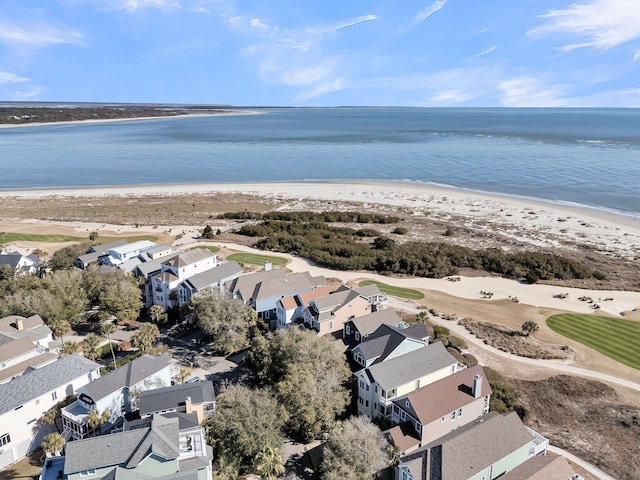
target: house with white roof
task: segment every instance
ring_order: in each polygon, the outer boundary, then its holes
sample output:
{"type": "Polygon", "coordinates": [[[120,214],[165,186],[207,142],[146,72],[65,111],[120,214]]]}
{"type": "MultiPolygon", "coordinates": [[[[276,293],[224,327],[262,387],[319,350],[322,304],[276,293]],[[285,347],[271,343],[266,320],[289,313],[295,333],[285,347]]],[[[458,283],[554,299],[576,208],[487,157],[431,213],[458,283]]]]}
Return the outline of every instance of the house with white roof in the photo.
{"type": "Polygon", "coordinates": [[[78,390],[78,399],[62,409],[63,437],[77,439],[88,437],[97,434],[99,430],[107,431],[121,422],[126,413],[138,410],[139,395],[141,391],[169,386],[171,381],[170,360],[167,354],[156,357],[146,354],[111,372],[90,384],[84,386],[78,390]],[[89,410],[97,410],[100,414],[106,410],[111,413],[107,424],[92,430],[88,424],[89,410]]]}
{"type": "Polygon", "coordinates": [[[216,266],[205,271],[189,277],[178,285],[178,296],[179,304],[182,305],[190,301],[192,297],[202,294],[224,293],[224,284],[237,278],[242,274],[243,270],[241,266],[235,261],[230,261],[216,266]]]}
{"type": "Polygon", "coordinates": [[[146,250],[156,247],[155,243],[148,240],[143,240],[132,243],[113,247],[108,250],[108,255],[100,261],[106,265],[116,267],[129,260],[136,257],[146,250]]]}
{"type": "Polygon", "coordinates": [[[119,239],[112,242],[95,245],[89,248],[85,254],[77,257],[74,261],[75,266],[81,269],[87,269],[90,264],[98,262],[98,263],[109,255],[109,250],[113,248],[119,247],[127,244],[128,242],[123,239],[119,239]]]}
{"type": "Polygon", "coordinates": [[[74,395],[84,386],[100,377],[100,365],[81,356],[74,354],[60,359],[54,363],[29,371],[7,383],[0,385],[0,469],[21,459],[39,447],[45,435],[57,430],[51,425],[44,425],[39,421],[43,414],[70,395],[74,395]]]}

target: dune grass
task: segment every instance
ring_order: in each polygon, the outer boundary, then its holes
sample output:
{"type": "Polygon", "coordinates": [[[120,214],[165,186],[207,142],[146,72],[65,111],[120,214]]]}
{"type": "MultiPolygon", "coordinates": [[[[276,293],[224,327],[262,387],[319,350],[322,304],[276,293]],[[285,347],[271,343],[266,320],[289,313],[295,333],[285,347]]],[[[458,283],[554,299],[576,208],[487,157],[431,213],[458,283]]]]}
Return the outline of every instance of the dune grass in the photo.
{"type": "Polygon", "coordinates": [[[359,283],[359,286],[362,287],[368,285],[373,284],[377,285],[380,291],[388,295],[406,299],[417,300],[424,298],[424,294],[420,291],[416,290],[393,286],[371,280],[364,280],[359,283]]]}
{"type": "Polygon", "coordinates": [[[231,260],[235,261],[239,263],[257,265],[262,265],[266,262],[271,262],[275,266],[281,266],[287,264],[287,259],[282,257],[248,253],[236,253],[230,255],[226,257],[227,260],[231,260]]]}
{"type": "Polygon", "coordinates": [[[619,362],[640,370],[640,322],[608,317],[584,314],[560,314],[551,316],[547,320],[547,325],[556,332],[581,343],[619,362]]]}

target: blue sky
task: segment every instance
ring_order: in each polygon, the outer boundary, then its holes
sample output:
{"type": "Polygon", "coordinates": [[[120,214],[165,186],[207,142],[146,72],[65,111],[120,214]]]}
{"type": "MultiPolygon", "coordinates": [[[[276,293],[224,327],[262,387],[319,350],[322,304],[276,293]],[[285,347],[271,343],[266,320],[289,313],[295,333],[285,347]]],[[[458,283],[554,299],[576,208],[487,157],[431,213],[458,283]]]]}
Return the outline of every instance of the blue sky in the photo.
{"type": "Polygon", "coordinates": [[[640,0],[437,0],[433,1],[319,0],[0,0],[0,100],[23,101],[192,103],[203,104],[323,106],[350,105],[461,106],[603,106],[640,107],[640,0]]]}

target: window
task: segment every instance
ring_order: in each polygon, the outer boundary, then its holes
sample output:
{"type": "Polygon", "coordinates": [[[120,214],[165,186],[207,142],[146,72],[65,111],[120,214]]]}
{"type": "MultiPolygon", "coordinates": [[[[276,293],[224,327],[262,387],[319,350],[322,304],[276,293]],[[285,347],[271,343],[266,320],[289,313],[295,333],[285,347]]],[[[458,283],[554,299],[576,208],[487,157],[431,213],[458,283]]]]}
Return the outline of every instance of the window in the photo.
{"type": "Polygon", "coordinates": [[[420,379],[417,379],[415,382],[415,389],[419,389],[420,387],[420,379]]]}
{"type": "Polygon", "coordinates": [[[451,414],[451,419],[452,421],[456,419],[456,411],[453,411],[451,414]]]}
{"type": "Polygon", "coordinates": [[[356,341],[359,341],[360,339],[360,334],[357,330],[355,333],[355,337],[356,341]]]}
{"type": "Polygon", "coordinates": [[[350,335],[350,325],[347,324],[345,327],[345,329],[346,335],[350,335]]]}
{"type": "Polygon", "coordinates": [[[331,320],[329,323],[329,329],[332,329],[333,327],[333,323],[331,320]]]}
{"type": "Polygon", "coordinates": [[[406,399],[405,402],[406,407],[408,408],[410,407],[410,403],[408,399],[406,399]]]}
{"type": "Polygon", "coordinates": [[[30,425],[36,422],[36,419],[34,418],[30,420],[27,423],[27,425],[30,425]]]}
{"type": "Polygon", "coordinates": [[[369,407],[369,402],[367,399],[365,402],[365,407],[369,407]]]}
{"type": "Polygon", "coordinates": [[[401,411],[401,418],[403,421],[406,420],[406,413],[403,409],[403,411],[401,411]]]}
{"type": "Polygon", "coordinates": [[[462,416],[463,409],[461,408],[459,408],[458,412],[457,416],[458,414],[458,417],[462,416]]]}
{"type": "Polygon", "coordinates": [[[96,474],[96,470],[94,469],[88,469],[90,470],[81,471],[79,475],[82,477],[91,476],[96,474]]]}
{"type": "Polygon", "coordinates": [[[381,390],[381,396],[382,398],[386,398],[386,392],[385,390],[381,390]]]}
{"type": "Polygon", "coordinates": [[[416,423],[415,428],[416,426],[416,431],[417,433],[421,433],[421,425],[420,423],[416,423]]]}
{"type": "Polygon", "coordinates": [[[445,421],[445,417],[444,415],[441,419],[441,423],[445,421]]]}
{"type": "Polygon", "coordinates": [[[57,392],[53,391],[55,392],[52,392],[52,400],[55,400],[53,401],[57,400],[57,392]]]}
{"type": "Polygon", "coordinates": [[[0,437],[0,447],[3,446],[4,446],[11,442],[10,435],[8,433],[1,436],[0,437]]]}

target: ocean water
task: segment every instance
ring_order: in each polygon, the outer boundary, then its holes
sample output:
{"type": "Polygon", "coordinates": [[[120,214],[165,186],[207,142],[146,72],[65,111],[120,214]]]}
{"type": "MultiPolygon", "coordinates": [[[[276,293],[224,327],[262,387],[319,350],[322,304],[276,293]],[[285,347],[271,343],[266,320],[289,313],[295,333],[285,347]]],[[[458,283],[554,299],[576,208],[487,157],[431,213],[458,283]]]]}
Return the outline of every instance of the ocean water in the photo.
{"type": "Polygon", "coordinates": [[[50,125],[0,130],[0,189],[139,184],[273,182],[316,180],[401,180],[446,185],[466,189],[582,205],[634,216],[640,214],[640,109],[449,109],[364,107],[360,108],[335,108],[261,109],[261,115],[216,116],[77,125],[50,125]]]}

